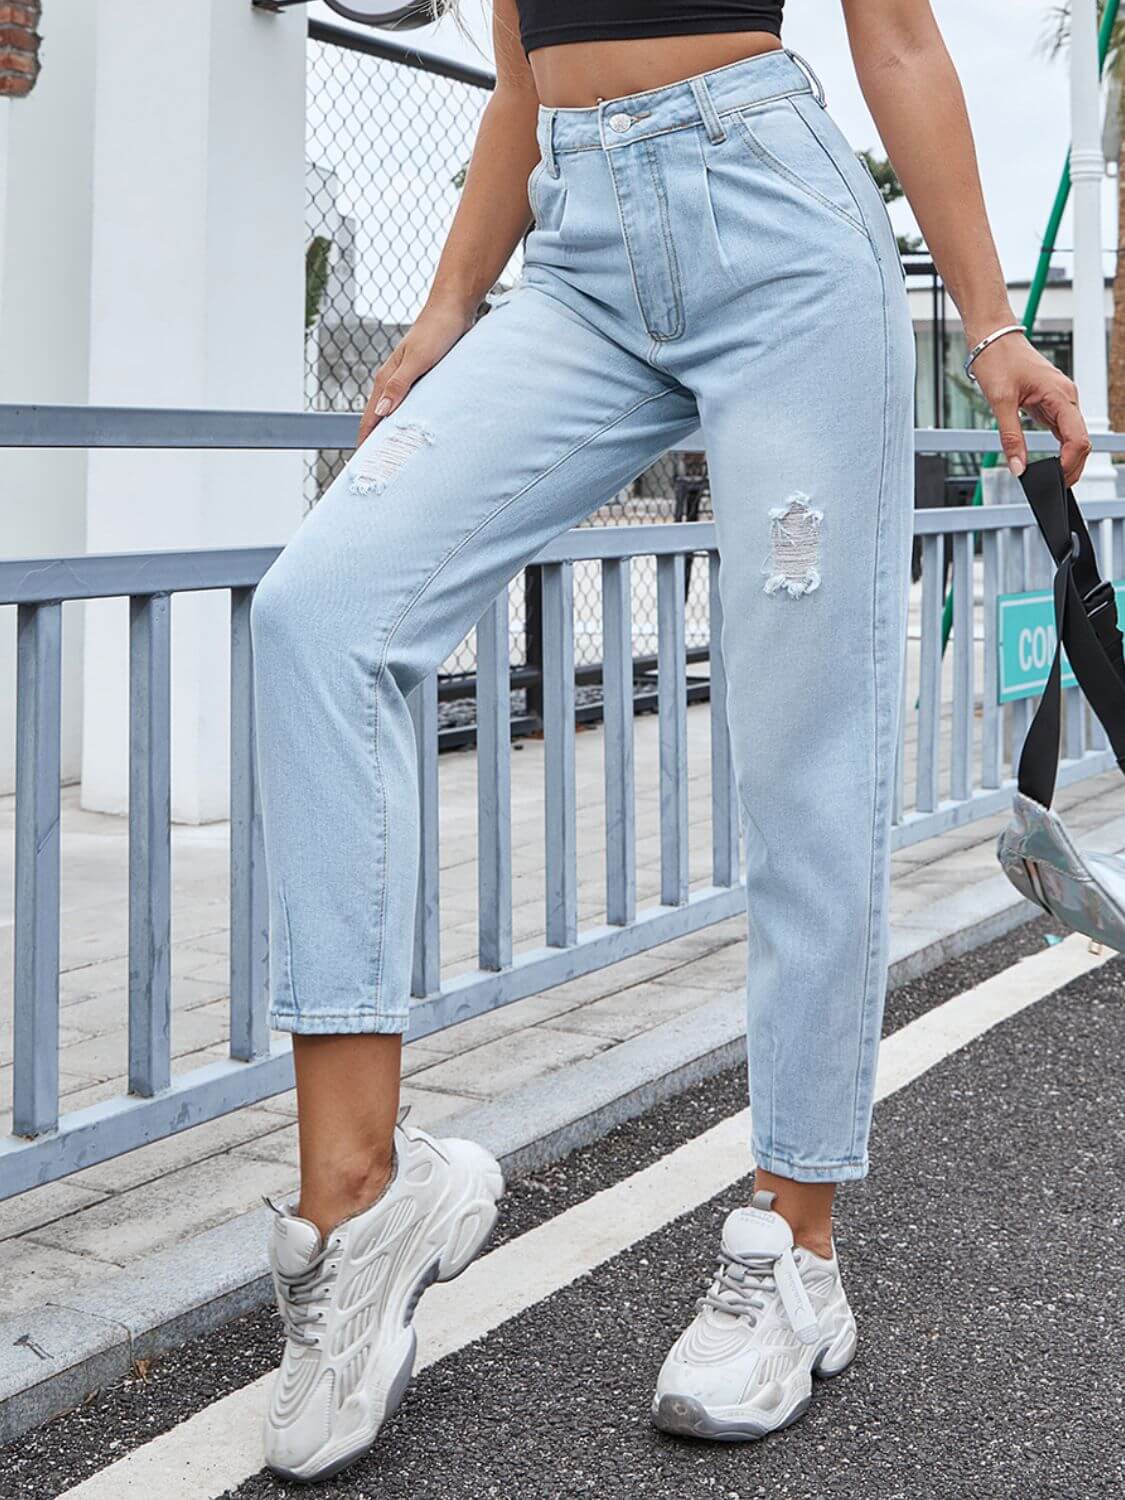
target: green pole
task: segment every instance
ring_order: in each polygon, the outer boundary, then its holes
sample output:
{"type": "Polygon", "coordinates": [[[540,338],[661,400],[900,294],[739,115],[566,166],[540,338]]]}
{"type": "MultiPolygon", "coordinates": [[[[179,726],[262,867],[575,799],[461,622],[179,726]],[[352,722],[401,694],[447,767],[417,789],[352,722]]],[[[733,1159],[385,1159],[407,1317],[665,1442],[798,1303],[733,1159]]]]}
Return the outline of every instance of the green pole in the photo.
{"type": "MultiPolygon", "coordinates": [[[[1070,155],[1068,150],[1021,321],[1026,331],[1030,332],[1035,324],[1061,221],[1070,194],[1070,155]]],[[[1099,35],[1099,66],[1103,70],[1119,8],[1120,0],[1106,0],[1099,35]]],[[[951,585],[945,597],[942,624],[942,656],[951,633],[953,613],[953,590],[951,585]]],[[[992,452],[981,455],[981,471],[996,466],[1001,454],[992,452]]],[[[978,478],[972,501],[973,506],[983,504],[983,481],[978,478]]]]}

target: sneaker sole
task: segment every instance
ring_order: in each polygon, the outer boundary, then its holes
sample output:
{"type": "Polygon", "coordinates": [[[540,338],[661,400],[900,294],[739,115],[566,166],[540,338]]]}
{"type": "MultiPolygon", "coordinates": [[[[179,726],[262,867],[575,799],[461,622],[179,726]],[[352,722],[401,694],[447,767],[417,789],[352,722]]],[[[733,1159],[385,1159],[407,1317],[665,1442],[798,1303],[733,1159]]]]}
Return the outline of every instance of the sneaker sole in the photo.
{"type": "MultiPolygon", "coordinates": [[[[477,1196],[461,1206],[461,1221],[470,1211],[479,1214],[479,1223],[475,1231],[458,1250],[456,1257],[444,1268],[440,1254],[420,1276],[407,1303],[404,1325],[411,1330],[411,1341],[407,1355],[391,1381],[382,1413],[371,1436],[362,1445],[334,1458],[313,1472],[289,1470],[267,1462],[265,1467],[276,1476],[295,1484],[316,1484],[332,1478],[364,1457],[372,1450],[385,1424],[398,1410],[412,1377],[418,1342],[411,1326],[417,1305],[425,1291],[437,1281],[449,1282],[461,1275],[484,1248],[493,1231],[498,1215],[498,1202],[504,1191],[504,1179],[498,1164],[489,1156],[484,1166],[482,1185],[491,1200],[490,1205],[477,1196]]],[[[456,1244],[456,1232],[449,1239],[456,1244]]]]}
{"type": "Polygon", "coordinates": [[[755,1441],[782,1430],[798,1420],[811,1405],[811,1396],[805,1395],[792,1410],[779,1420],[763,1423],[751,1419],[723,1420],[714,1418],[697,1399],[685,1396],[665,1395],[653,1406],[652,1421],[662,1431],[676,1436],[731,1443],[755,1441]]]}
{"type": "MultiPolygon", "coordinates": [[[[750,1417],[730,1419],[715,1418],[697,1398],[667,1393],[653,1403],[652,1423],[662,1431],[675,1435],[720,1442],[744,1442],[755,1441],[786,1428],[803,1416],[811,1404],[811,1394],[804,1395],[791,1409],[775,1420],[760,1421],[750,1417]]],[[[855,1326],[853,1322],[844,1329],[834,1342],[820,1350],[811,1368],[811,1375],[830,1380],[843,1373],[854,1360],[857,1342],[855,1326]]]]}

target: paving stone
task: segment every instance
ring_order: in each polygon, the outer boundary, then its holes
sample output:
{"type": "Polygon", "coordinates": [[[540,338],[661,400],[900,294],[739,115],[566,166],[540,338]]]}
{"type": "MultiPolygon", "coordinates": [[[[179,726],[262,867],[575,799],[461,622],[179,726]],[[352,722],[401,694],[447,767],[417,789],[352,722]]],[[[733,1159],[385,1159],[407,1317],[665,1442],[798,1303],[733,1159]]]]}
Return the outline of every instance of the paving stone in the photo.
{"type": "MultiPolygon", "coordinates": [[[[226,1153],[178,1170],[126,1192],[116,1194],[67,1219],[48,1225],[34,1234],[34,1243],[78,1255],[92,1255],[124,1265],[131,1259],[179,1241],[258,1205],[261,1194],[288,1192],[294,1185],[294,1171],[286,1164],[261,1162],[226,1153]]],[[[17,1240],[0,1242],[0,1247],[25,1243],[17,1240]]]]}
{"type": "MultiPolygon", "coordinates": [[[[208,1040],[202,1044],[211,1045],[214,1014],[221,1014],[225,1017],[228,1011],[228,989],[225,983],[180,977],[173,979],[172,992],[174,1045],[178,1046],[183,1039],[188,1045],[188,1050],[197,1045],[203,1023],[186,1020],[184,1013],[220,1003],[222,1012],[211,1012],[212,1024],[207,1025],[208,1040]]],[[[126,986],[71,1003],[62,1011],[66,1026],[79,1034],[66,1039],[72,1041],[118,1030],[128,1025],[128,991],[126,986]]]]}
{"type": "Polygon", "coordinates": [[[2,1308],[5,1315],[48,1302],[64,1299],[69,1291],[87,1277],[102,1275],[122,1263],[51,1245],[40,1239],[22,1236],[0,1241],[0,1285],[3,1289],[2,1308]]]}
{"type": "Polygon", "coordinates": [[[0,1241],[31,1231],[56,1219],[61,1218],[101,1199],[105,1194],[77,1185],[73,1177],[43,1185],[0,1202],[0,1241]]]}
{"type": "Polygon", "coordinates": [[[630,989],[620,990],[567,1013],[547,1023],[549,1028],[604,1037],[612,1041],[623,1041],[646,1032],[665,1021],[687,1013],[715,999],[715,988],[673,984],[666,978],[640,984],[630,989]]]}
{"type": "Polygon", "coordinates": [[[418,1085],[477,1099],[494,1098],[569,1063],[595,1055],[609,1045],[605,1039],[537,1027],[499,1038],[458,1056],[449,1058],[422,1072],[415,1080],[418,1085]]]}
{"type": "Polygon", "coordinates": [[[745,942],[737,942],[701,956],[682,969],[661,975],[654,980],[654,984],[677,987],[688,985],[692,987],[723,991],[739,989],[745,987],[747,955],[745,942]]]}
{"type": "Polygon", "coordinates": [[[175,948],[173,952],[173,988],[184,979],[208,984],[226,986],[229,982],[229,954],[226,946],[221,954],[190,944],[175,948]]]}
{"type": "MultiPolygon", "coordinates": [[[[9,1013],[0,1024],[0,1066],[12,1065],[13,1060],[13,1040],[9,1013]]],[[[81,1040],[84,1033],[72,1025],[60,1024],[58,1036],[61,1045],[81,1040]]]]}
{"type": "Polygon", "coordinates": [[[229,938],[229,932],[225,926],[217,930],[203,931],[192,937],[190,944],[191,950],[208,952],[217,956],[229,958],[230,943],[229,938]]]}
{"type": "Polygon", "coordinates": [[[277,1116],[296,1118],[297,1114],[297,1098],[295,1088],[286,1092],[273,1096],[261,1102],[257,1107],[277,1116]]]}
{"type": "Polygon", "coordinates": [[[60,976],[60,1003],[63,1008],[92,997],[127,989],[128,979],[128,962],[125,956],[117,956],[106,960],[62,969],[60,976]]]}
{"type": "Polygon", "coordinates": [[[72,1175],[66,1181],[103,1193],[122,1193],[196,1162],[203,1161],[277,1129],[279,1124],[278,1115],[250,1106],[133,1150],[72,1175]]]}
{"type": "MultiPolygon", "coordinates": [[[[60,1066],[70,1072],[83,1074],[89,1078],[102,1079],[116,1076],[125,1069],[127,1057],[127,1031],[123,1025],[116,1029],[89,1035],[60,1049],[60,1066]]],[[[174,1013],[172,1019],[172,1045],[174,1056],[183,1056],[220,1043],[227,1034],[228,1026],[225,1005],[217,1011],[208,1007],[174,1013]]]]}
{"type": "MultiPolygon", "coordinates": [[[[599,996],[609,994],[632,982],[618,971],[627,967],[623,963],[500,1007],[485,1014],[447,1028],[425,1039],[428,1044],[448,1056],[466,1053],[498,1038],[568,1016],[599,996]]],[[[663,966],[633,960],[628,961],[640,975],[665,972],[663,966]]]]}
{"type": "Polygon", "coordinates": [[[408,1043],[403,1047],[401,1077],[406,1078],[441,1061],[450,1055],[450,1049],[440,1044],[439,1035],[408,1043]]]}

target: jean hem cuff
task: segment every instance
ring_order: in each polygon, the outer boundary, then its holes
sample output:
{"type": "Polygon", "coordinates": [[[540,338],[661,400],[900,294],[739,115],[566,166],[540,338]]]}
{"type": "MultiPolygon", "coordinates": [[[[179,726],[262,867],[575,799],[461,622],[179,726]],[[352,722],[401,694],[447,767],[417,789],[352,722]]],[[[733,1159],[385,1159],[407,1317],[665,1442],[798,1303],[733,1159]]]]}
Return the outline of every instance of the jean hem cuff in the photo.
{"type": "Polygon", "coordinates": [[[347,1034],[403,1034],[409,1029],[410,1014],[330,1013],[301,1014],[288,1011],[270,1010],[269,1022],[272,1029],[302,1035],[347,1034]]]}
{"type": "Polygon", "coordinates": [[[754,1151],[755,1167],[798,1182],[838,1182],[863,1179],[870,1169],[867,1157],[839,1162],[818,1163],[796,1162],[766,1151],[754,1151]]]}

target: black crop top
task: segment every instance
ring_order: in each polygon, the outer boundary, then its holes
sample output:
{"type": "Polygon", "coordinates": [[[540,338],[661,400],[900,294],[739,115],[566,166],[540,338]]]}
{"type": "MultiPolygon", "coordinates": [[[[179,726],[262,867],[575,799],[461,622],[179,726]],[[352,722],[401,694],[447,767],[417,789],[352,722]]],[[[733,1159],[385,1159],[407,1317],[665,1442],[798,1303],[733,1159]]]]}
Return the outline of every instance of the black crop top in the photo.
{"type": "Polygon", "coordinates": [[[582,41],[761,30],[780,37],[783,0],[517,0],[520,19],[521,39],[525,53],[548,45],[582,41]]]}

